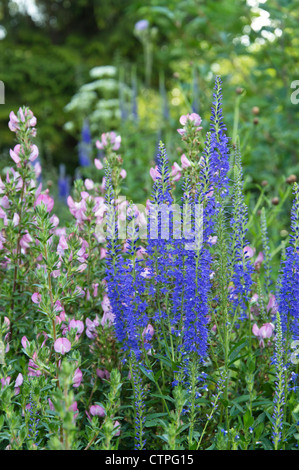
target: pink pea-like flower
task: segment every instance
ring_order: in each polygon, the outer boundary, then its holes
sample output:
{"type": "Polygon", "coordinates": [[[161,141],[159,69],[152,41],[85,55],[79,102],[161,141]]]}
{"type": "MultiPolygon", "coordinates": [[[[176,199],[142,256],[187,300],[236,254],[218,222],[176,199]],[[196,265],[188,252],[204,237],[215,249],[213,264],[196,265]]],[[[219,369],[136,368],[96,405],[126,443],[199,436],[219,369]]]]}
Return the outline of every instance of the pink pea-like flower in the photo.
{"type": "Polygon", "coordinates": [[[3,377],[1,380],[2,389],[6,386],[10,384],[11,377],[9,376],[7,377],[3,377]]]}
{"type": "Polygon", "coordinates": [[[66,338],[59,338],[55,341],[54,346],[54,351],[63,355],[70,351],[71,349],[71,345],[70,341],[66,338]]]}
{"type": "Polygon", "coordinates": [[[82,371],[78,368],[77,368],[74,374],[73,379],[73,387],[78,388],[81,384],[83,377],[82,371]]]}
{"type": "Polygon", "coordinates": [[[182,153],[181,160],[182,168],[185,169],[191,166],[191,162],[189,160],[184,153],[183,155],[182,153]]]}
{"type": "Polygon", "coordinates": [[[9,115],[10,119],[8,124],[9,128],[12,132],[15,132],[19,130],[20,129],[19,124],[19,120],[18,118],[12,110],[9,115]]]}
{"type": "Polygon", "coordinates": [[[35,304],[39,304],[41,300],[41,294],[40,294],[36,292],[32,295],[31,300],[32,298],[32,300],[35,304]]]}
{"type": "Polygon", "coordinates": [[[91,415],[94,416],[98,416],[103,417],[105,416],[105,412],[104,408],[99,405],[92,405],[89,410],[91,415]]]}
{"type": "Polygon", "coordinates": [[[24,233],[26,234],[22,236],[20,240],[20,246],[24,249],[29,248],[30,246],[30,244],[33,240],[29,233],[24,233]]]}
{"type": "Polygon", "coordinates": [[[105,370],[96,369],[96,374],[100,379],[104,379],[108,380],[110,379],[110,375],[109,371],[105,369],[105,370]]]}
{"type": "Polygon", "coordinates": [[[176,162],[172,165],[172,167],[171,176],[175,177],[177,174],[181,174],[182,169],[181,168],[176,162]]]}
{"type": "Polygon", "coordinates": [[[39,152],[38,148],[34,143],[31,147],[31,151],[29,159],[31,162],[35,161],[39,154],[39,152]]]}
{"type": "Polygon", "coordinates": [[[29,342],[26,336],[23,336],[21,340],[21,343],[24,349],[26,349],[29,344],[29,342]]]}
{"type": "Polygon", "coordinates": [[[120,175],[122,179],[125,179],[127,175],[127,173],[125,169],[123,169],[120,171],[120,175]]]}
{"type": "Polygon", "coordinates": [[[14,387],[15,391],[15,395],[18,395],[20,392],[20,387],[23,383],[23,375],[20,373],[19,373],[15,382],[15,386],[14,387]]]}
{"type": "Polygon", "coordinates": [[[29,360],[28,367],[28,376],[38,376],[42,375],[42,372],[40,371],[38,366],[36,362],[37,356],[36,352],[34,352],[32,359],[29,360]]]}
{"type": "Polygon", "coordinates": [[[117,429],[114,435],[117,436],[119,436],[121,432],[120,423],[117,421],[115,421],[114,424],[114,429],[117,428],[117,429]]]}
{"type": "Polygon", "coordinates": [[[94,187],[94,182],[90,179],[85,179],[85,186],[87,190],[92,190],[94,187]]]}
{"type": "Polygon", "coordinates": [[[254,254],[254,251],[256,251],[249,246],[245,246],[247,247],[244,247],[243,251],[245,255],[245,257],[250,258],[252,258],[254,254]]]}
{"type": "Polygon", "coordinates": [[[155,168],[151,168],[150,171],[150,176],[152,177],[153,181],[155,181],[160,178],[161,178],[161,176],[158,170],[158,169],[157,165],[155,168]]]}
{"type": "Polygon", "coordinates": [[[217,236],[211,236],[208,238],[208,242],[212,245],[215,245],[217,242],[217,236]]]}
{"type": "Polygon", "coordinates": [[[147,339],[151,339],[153,337],[154,333],[154,329],[152,325],[151,324],[147,324],[149,325],[145,328],[144,329],[142,335],[144,337],[147,339]]]}
{"type": "Polygon", "coordinates": [[[18,226],[20,221],[20,216],[16,213],[14,213],[13,219],[13,223],[14,227],[18,226]]]}
{"type": "Polygon", "coordinates": [[[5,196],[1,198],[0,203],[0,204],[4,209],[8,209],[10,204],[8,196],[5,195],[5,196]]]}
{"type": "Polygon", "coordinates": [[[271,294],[269,296],[269,301],[267,305],[267,312],[270,312],[270,310],[272,314],[276,314],[278,310],[278,308],[276,300],[275,295],[271,294]]]}
{"type": "Polygon", "coordinates": [[[40,194],[37,198],[34,204],[34,207],[41,204],[42,203],[46,206],[47,212],[51,212],[54,206],[54,199],[50,197],[47,193],[43,194],[40,194]]]}
{"type": "Polygon", "coordinates": [[[68,328],[70,332],[72,330],[70,329],[75,329],[80,336],[84,330],[84,324],[81,320],[77,320],[73,319],[69,322],[69,324],[68,328]]]}
{"type": "MultiPolygon", "coordinates": [[[[197,128],[196,130],[198,131],[202,129],[202,127],[200,127],[200,125],[202,121],[201,117],[196,113],[190,113],[192,114],[182,115],[180,118],[180,124],[184,126],[188,123],[188,121],[192,123],[193,126],[197,128]]],[[[177,130],[180,135],[184,135],[186,132],[185,128],[183,129],[177,129],[177,130]]]]}
{"type": "Polygon", "coordinates": [[[66,239],[64,235],[61,235],[59,241],[57,248],[57,253],[62,256],[63,256],[65,250],[68,249],[68,244],[66,239]]]}
{"type": "Polygon", "coordinates": [[[102,170],[103,169],[103,165],[101,161],[99,159],[95,158],[94,161],[94,163],[96,167],[98,170],[102,170]]]}
{"type": "Polygon", "coordinates": [[[274,329],[274,325],[271,323],[264,323],[261,328],[258,328],[258,327],[255,323],[252,328],[252,333],[259,338],[259,341],[260,347],[264,347],[264,341],[262,341],[266,338],[270,338],[272,336],[274,329]]]}

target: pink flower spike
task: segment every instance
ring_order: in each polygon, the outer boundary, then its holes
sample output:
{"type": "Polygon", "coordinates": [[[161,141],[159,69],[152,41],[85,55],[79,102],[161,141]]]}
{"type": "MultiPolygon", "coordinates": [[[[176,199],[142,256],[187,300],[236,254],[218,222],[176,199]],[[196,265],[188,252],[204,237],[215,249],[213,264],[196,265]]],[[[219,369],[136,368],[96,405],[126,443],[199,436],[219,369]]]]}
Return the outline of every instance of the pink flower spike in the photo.
{"type": "Polygon", "coordinates": [[[70,351],[71,349],[71,345],[70,341],[66,338],[59,338],[55,341],[54,346],[54,351],[63,355],[70,351]]]}

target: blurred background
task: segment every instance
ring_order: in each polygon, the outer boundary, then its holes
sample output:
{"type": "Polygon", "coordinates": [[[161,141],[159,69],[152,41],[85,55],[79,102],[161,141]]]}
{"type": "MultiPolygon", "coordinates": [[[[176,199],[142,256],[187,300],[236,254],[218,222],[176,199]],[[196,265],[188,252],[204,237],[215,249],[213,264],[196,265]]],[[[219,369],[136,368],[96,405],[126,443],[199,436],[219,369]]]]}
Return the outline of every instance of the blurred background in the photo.
{"type": "Polygon", "coordinates": [[[298,129],[299,105],[291,101],[292,82],[299,79],[299,1],[217,0],[72,0],[1,0],[0,5],[0,79],[5,83],[5,104],[0,105],[0,172],[10,163],[9,152],[14,137],[7,127],[9,112],[25,105],[30,107],[38,119],[39,177],[56,198],[56,212],[63,221],[70,217],[65,201],[75,178],[95,176],[93,160],[97,155],[95,142],[103,132],[114,130],[122,136],[121,153],[127,173],[124,192],[137,203],[143,203],[150,193],[151,180],[149,175],[158,141],[164,140],[171,161],[179,161],[181,141],[177,132],[179,115],[194,111],[203,117],[203,127],[207,131],[215,76],[219,74],[223,80],[224,114],[229,134],[233,143],[238,133],[241,141],[246,178],[246,189],[255,195],[264,187],[270,204],[274,197],[281,199],[286,191],[285,180],[292,174],[298,175],[299,133],[298,129]]]}

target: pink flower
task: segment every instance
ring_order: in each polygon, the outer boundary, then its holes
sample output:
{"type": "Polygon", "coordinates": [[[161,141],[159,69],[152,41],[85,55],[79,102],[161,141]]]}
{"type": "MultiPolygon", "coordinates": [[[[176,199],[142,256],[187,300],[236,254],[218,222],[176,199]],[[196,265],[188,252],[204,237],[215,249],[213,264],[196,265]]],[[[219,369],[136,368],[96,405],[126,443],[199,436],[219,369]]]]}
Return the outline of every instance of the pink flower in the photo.
{"type": "Polygon", "coordinates": [[[127,175],[127,173],[125,169],[123,169],[120,171],[120,175],[122,179],[125,179],[127,175]]]}
{"type": "Polygon", "coordinates": [[[40,175],[42,171],[42,168],[40,163],[38,161],[34,166],[34,170],[36,178],[38,178],[40,175]]]}
{"type": "Polygon", "coordinates": [[[66,338],[59,338],[55,341],[54,346],[54,350],[58,353],[62,354],[63,355],[70,351],[71,349],[71,345],[70,341],[66,338]]]}
{"type": "Polygon", "coordinates": [[[63,256],[65,250],[68,249],[68,244],[66,239],[64,235],[61,235],[59,239],[59,242],[57,248],[57,253],[62,256],[63,256]]]}
{"type": "Polygon", "coordinates": [[[99,405],[92,405],[89,410],[91,415],[93,416],[97,416],[104,417],[106,413],[105,412],[104,408],[99,405]]]}
{"type": "Polygon", "coordinates": [[[189,160],[184,153],[183,155],[182,153],[181,160],[182,168],[185,169],[191,166],[191,162],[189,160]]]}
{"type": "Polygon", "coordinates": [[[82,371],[78,368],[77,368],[74,374],[73,379],[73,387],[77,388],[79,387],[81,383],[83,378],[82,371]]]}
{"type": "Polygon", "coordinates": [[[158,170],[158,169],[157,165],[155,168],[151,168],[150,171],[150,176],[152,177],[153,181],[155,181],[160,178],[161,178],[161,176],[158,170]]]}
{"type": "Polygon", "coordinates": [[[145,328],[144,329],[142,335],[147,340],[151,339],[153,337],[154,333],[154,329],[152,325],[151,324],[147,324],[149,325],[145,328]]]}
{"type": "Polygon", "coordinates": [[[51,412],[52,411],[56,410],[55,409],[55,408],[50,398],[48,398],[48,401],[51,412]]]}
{"type": "Polygon", "coordinates": [[[41,294],[40,294],[36,292],[32,295],[31,300],[32,298],[32,300],[35,304],[39,304],[41,300],[41,294]]]}
{"type": "Polygon", "coordinates": [[[103,133],[101,137],[101,140],[97,140],[96,143],[96,147],[101,150],[102,150],[109,146],[110,145],[112,146],[112,150],[116,151],[120,148],[121,140],[121,136],[117,136],[115,132],[111,132],[109,133],[103,133]]]}
{"type": "Polygon", "coordinates": [[[30,247],[30,244],[33,240],[29,233],[25,233],[20,240],[20,246],[25,249],[30,247]]]}
{"type": "Polygon", "coordinates": [[[38,366],[36,362],[35,362],[37,358],[37,354],[38,353],[34,352],[32,359],[29,360],[28,367],[28,376],[38,376],[42,375],[42,372],[40,371],[38,366]]]}
{"type": "Polygon", "coordinates": [[[19,130],[20,129],[19,125],[19,121],[18,118],[12,110],[9,115],[10,119],[10,120],[8,124],[9,128],[12,132],[15,132],[19,130]]]}
{"type": "Polygon", "coordinates": [[[271,311],[272,314],[276,314],[278,310],[278,306],[276,300],[275,295],[271,294],[269,294],[269,301],[267,305],[267,312],[271,311]]]}
{"type": "Polygon", "coordinates": [[[13,160],[17,165],[21,162],[21,158],[19,157],[20,149],[20,144],[17,144],[14,148],[14,150],[10,149],[10,155],[13,160]]]}
{"type": "Polygon", "coordinates": [[[97,334],[96,327],[99,326],[99,322],[96,316],[96,319],[93,321],[88,318],[86,320],[86,333],[87,337],[91,339],[95,339],[97,336],[97,334]]]}
{"type": "Polygon", "coordinates": [[[77,401],[75,401],[70,405],[69,410],[74,412],[74,418],[76,418],[77,417],[79,413],[77,405],[77,401]]]}
{"type": "Polygon", "coordinates": [[[18,226],[20,220],[20,216],[16,213],[14,213],[13,219],[13,223],[14,227],[18,226]]]}
{"type": "Polygon", "coordinates": [[[96,375],[101,379],[105,379],[109,380],[110,379],[110,375],[109,371],[105,369],[106,370],[101,370],[97,368],[96,371],[96,375]]]}
{"type": "Polygon", "coordinates": [[[172,166],[171,176],[173,176],[174,181],[178,181],[181,177],[181,172],[182,170],[180,166],[175,162],[172,166]]]}
{"type": "Polygon", "coordinates": [[[46,206],[47,212],[51,212],[54,206],[54,199],[49,196],[48,193],[48,189],[47,192],[44,194],[40,194],[37,198],[34,204],[34,207],[41,204],[42,203],[46,206]]]}
{"type": "Polygon", "coordinates": [[[274,329],[274,325],[271,323],[264,323],[261,328],[258,328],[258,327],[255,323],[252,328],[252,333],[259,338],[259,341],[260,347],[264,347],[264,341],[262,341],[266,338],[270,338],[272,336],[274,329]]]}
{"type": "Polygon", "coordinates": [[[215,245],[217,242],[217,236],[209,236],[208,241],[211,245],[215,245]]]}
{"type": "Polygon", "coordinates": [[[115,315],[111,312],[113,311],[105,311],[101,320],[101,325],[104,327],[108,322],[108,326],[110,326],[114,323],[115,315]]]}
{"type": "Polygon", "coordinates": [[[1,380],[2,389],[6,386],[10,384],[11,377],[9,376],[5,378],[4,376],[1,380]]]}
{"type": "Polygon", "coordinates": [[[92,190],[94,187],[94,182],[90,179],[85,179],[85,186],[87,190],[92,190]]]}
{"type": "Polygon", "coordinates": [[[102,170],[103,169],[103,165],[101,161],[100,160],[95,158],[94,161],[94,163],[95,165],[98,170],[102,170]]]}
{"type": "Polygon", "coordinates": [[[21,340],[21,343],[24,349],[28,348],[27,347],[28,344],[29,346],[29,342],[26,336],[23,336],[21,340]]]}
{"type": "Polygon", "coordinates": [[[114,427],[113,425],[114,429],[118,428],[117,429],[114,435],[117,436],[119,436],[121,432],[120,425],[121,424],[117,421],[114,422],[114,427]]]}
{"type": "Polygon", "coordinates": [[[81,335],[84,330],[84,324],[81,320],[77,320],[73,319],[69,322],[69,324],[68,328],[70,332],[72,328],[73,329],[76,329],[78,334],[81,335]]]}
{"type": "Polygon", "coordinates": [[[247,247],[244,247],[243,251],[245,255],[246,258],[252,258],[254,254],[254,251],[256,251],[249,246],[245,246],[247,247]]]}
{"type": "Polygon", "coordinates": [[[15,395],[18,395],[20,392],[20,387],[23,383],[23,375],[20,373],[19,373],[15,382],[15,386],[14,387],[15,391],[15,395]]]}
{"type": "Polygon", "coordinates": [[[182,129],[177,129],[177,130],[180,135],[184,135],[186,133],[186,129],[185,128],[189,121],[190,122],[191,122],[194,127],[196,127],[197,132],[198,131],[202,129],[202,127],[199,127],[202,121],[201,117],[198,114],[194,113],[190,113],[192,114],[182,115],[180,118],[180,124],[184,126],[184,128],[182,129]]]}
{"type": "Polygon", "coordinates": [[[8,196],[3,196],[0,201],[0,205],[5,209],[8,209],[10,204],[9,201],[8,196]]]}
{"type": "Polygon", "coordinates": [[[39,152],[38,148],[34,143],[31,147],[31,153],[29,159],[31,162],[35,161],[39,154],[39,152]]]}

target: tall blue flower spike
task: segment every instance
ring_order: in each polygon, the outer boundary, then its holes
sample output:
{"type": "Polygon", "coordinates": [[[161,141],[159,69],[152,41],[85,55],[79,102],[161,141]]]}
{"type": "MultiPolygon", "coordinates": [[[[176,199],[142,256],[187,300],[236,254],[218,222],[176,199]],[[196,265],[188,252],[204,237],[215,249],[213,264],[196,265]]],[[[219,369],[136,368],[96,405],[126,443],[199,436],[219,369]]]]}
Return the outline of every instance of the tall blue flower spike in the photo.
{"type": "Polygon", "coordinates": [[[291,214],[291,233],[289,245],[286,249],[285,259],[283,260],[281,269],[280,286],[278,294],[278,302],[283,334],[286,341],[292,337],[295,341],[299,339],[299,191],[298,184],[294,183],[294,199],[291,214]]]}

